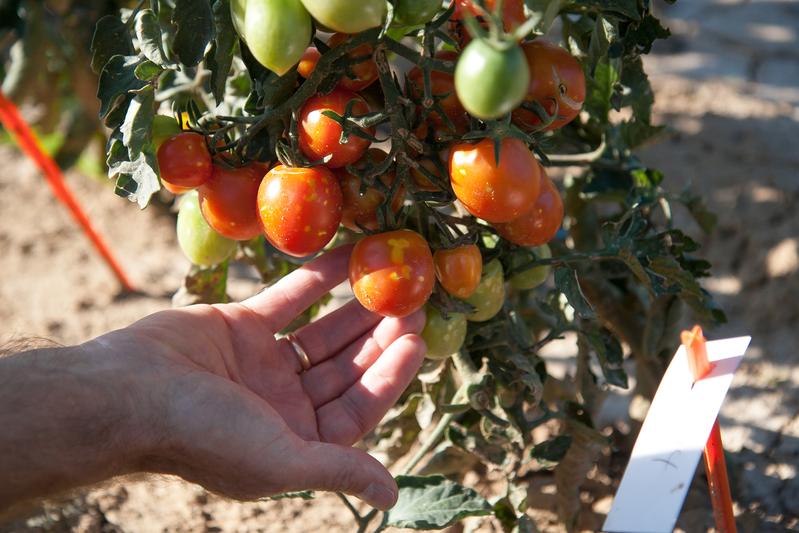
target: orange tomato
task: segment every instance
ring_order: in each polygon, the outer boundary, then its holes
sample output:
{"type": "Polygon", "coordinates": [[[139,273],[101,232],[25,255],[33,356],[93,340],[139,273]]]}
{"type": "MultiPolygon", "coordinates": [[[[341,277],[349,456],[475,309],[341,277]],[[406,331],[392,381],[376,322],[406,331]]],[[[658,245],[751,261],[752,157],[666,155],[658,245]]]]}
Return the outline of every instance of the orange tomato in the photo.
{"type": "Polygon", "coordinates": [[[461,246],[451,249],[438,249],[434,255],[434,261],[436,276],[444,289],[450,294],[459,298],[467,298],[475,291],[481,280],[482,268],[482,256],[479,249],[475,244],[461,246]]]}
{"type": "Polygon", "coordinates": [[[504,238],[516,244],[524,246],[539,246],[552,240],[561,226],[564,218],[564,206],[559,193],[553,182],[541,167],[542,184],[541,190],[537,199],[530,210],[519,217],[507,223],[495,224],[498,233],[504,238]]]}

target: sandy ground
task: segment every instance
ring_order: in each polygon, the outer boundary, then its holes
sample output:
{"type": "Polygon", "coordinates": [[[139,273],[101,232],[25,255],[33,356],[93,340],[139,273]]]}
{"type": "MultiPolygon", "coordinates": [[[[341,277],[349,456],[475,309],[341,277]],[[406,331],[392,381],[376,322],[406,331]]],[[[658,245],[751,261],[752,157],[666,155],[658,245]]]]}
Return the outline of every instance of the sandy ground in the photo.
{"type": "MultiPolygon", "coordinates": [[[[706,284],[726,310],[731,322],[708,336],[753,335],[752,347],[733,384],[721,418],[741,532],[799,530],[799,367],[797,363],[799,304],[799,150],[799,4],[789,2],[685,1],[665,10],[676,37],[657,49],[647,63],[657,92],[657,118],[673,129],[663,142],[643,150],[643,160],[667,173],[667,186],[676,191],[688,183],[701,192],[719,215],[718,231],[705,238],[693,227],[715,269],[706,284]]],[[[0,159],[6,162],[0,174],[0,270],[6,274],[0,284],[0,343],[14,337],[38,335],[63,343],[79,342],[170,305],[170,296],[188,266],[175,243],[173,215],[161,207],[142,211],[114,196],[108,186],[72,173],[67,178],[83,200],[91,216],[146,294],[120,299],[116,283],[30,163],[9,146],[0,146],[0,159]]],[[[0,525],[0,532],[19,531],[239,532],[277,532],[354,531],[352,518],[333,496],[323,496],[311,503],[297,501],[234,503],[209,494],[197,487],[172,479],[123,480],[33,509],[28,515],[0,525]]],[[[613,473],[620,469],[605,457],[585,488],[585,515],[580,523],[587,530],[596,530],[609,507],[613,473]]],[[[531,513],[541,531],[559,531],[553,516],[552,478],[540,477],[531,482],[531,513]]],[[[686,501],[680,523],[685,531],[704,531],[713,524],[700,478],[686,501]]],[[[243,296],[256,286],[244,276],[234,289],[243,296]]],[[[497,530],[488,522],[474,525],[481,531],[497,530]]]]}

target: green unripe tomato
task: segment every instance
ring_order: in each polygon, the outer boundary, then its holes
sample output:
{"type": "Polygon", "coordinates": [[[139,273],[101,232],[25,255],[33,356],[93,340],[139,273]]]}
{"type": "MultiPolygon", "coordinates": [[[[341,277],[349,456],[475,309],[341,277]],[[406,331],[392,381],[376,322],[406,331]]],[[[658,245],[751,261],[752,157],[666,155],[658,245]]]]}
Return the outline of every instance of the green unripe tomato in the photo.
{"type": "MultiPolygon", "coordinates": [[[[246,0],[244,7],[244,18],[237,23],[242,26],[242,35],[254,57],[265,67],[282,76],[298,63],[311,40],[312,23],[310,15],[299,0],[246,0]]],[[[234,21],[241,11],[240,7],[232,4],[231,8],[234,21]]]]}
{"type": "Polygon", "coordinates": [[[243,37],[244,29],[244,20],[247,0],[230,0],[231,17],[234,28],[239,35],[243,37]]]}
{"type": "Polygon", "coordinates": [[[182,132],[179,124],[173,117],[165,115],[154,115],[151,128],[151,142],[156,150],[160,147],[163,142],[172,137],[182,132]]]}
{"type": "Polygon", "coordinates": [[[368,29],[381,26],[387,14],[386,0],[302,0],[303,4],[313,18],[326,28],[334,31],[351,34],[361,32],[368,29]]]}
{"type": "Polygon", "coordinates": [[[465,316],[459,313],[449,313],[447,319],[435,308],[428,305],[426,309],[426,324],[421,335],[427,346],[427,357],[431,359],[444,359],[459,351],[465,340],[467,329],[467,322],[465,316]]]}
{"type": "Polygon", "coordinates": [[[497,314],[501,309],[505,300],[504,274],[501,264],[498,259],[495,259],[484,266],[481,281],[474,293],[469,297],[465,301],[475,307],[475,311],[465,317],[470,321],[475,321],[480,322],[489,320],[497,314]]]}
{"type": "MultiPolygon", "coordinates": [[[[510,279],[510,284],[514,289],[523,290],[529,290],[537,287],[546,281],[551,270],[551,265],[541,265],[520,272],[514,275],[510,279]]],[[[531,250],[535,257],[530,256],[526,257],[522,256],[515,256],[512,262],[513,267],[521,265],[535,258],[540,259],[548,259],[552,257],[550,247],[545,244],[540,246],[532,248],[531,250]]]]}
{"type": "Polygon", "coordinates": [[[236,248],[236,241],[223,237],[212,229],[204,219],[199,205],[198,194],[196,190],[184,195],[178,213],[176,231],[179,245],[186,256],[192,263],[203,266],[211,266],[221,263],[232,255],[236,248]]]}
{"type": "Polygon", "coordinates": [[[495,119],[509,113],[521,103],[526,96],[529,83],[529,70],[524,54],[517,44],[494,45],[483,39],[475,39],[464,49],[457,63],[454,77],[457,96],[464,107],[471,115],[483,120],[495,119]]]}
{"type": "Polygon", "coordinates": [[[395,5],[394,16],[392,24],[396,26],[415,26],[424,24],[430,21],[441,8],[443,3],[439,0],[398,0],[395,5]]]}

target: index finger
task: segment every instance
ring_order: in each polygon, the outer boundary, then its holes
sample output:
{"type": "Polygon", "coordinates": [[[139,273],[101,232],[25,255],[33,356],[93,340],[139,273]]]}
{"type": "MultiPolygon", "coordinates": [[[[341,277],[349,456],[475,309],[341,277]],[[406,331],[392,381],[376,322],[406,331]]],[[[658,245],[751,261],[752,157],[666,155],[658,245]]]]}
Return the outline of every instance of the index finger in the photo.
{"type": "Polygon", "coordinates": [[[253,311],[264,319],[271,331],[277,332],[286,327],[294,318],[312,305],[328,292],[348,277],[348,264],[353,245],[344,245],[330,251],[311,261],[283,278],[266,290],[241,303],[253,311]]]}

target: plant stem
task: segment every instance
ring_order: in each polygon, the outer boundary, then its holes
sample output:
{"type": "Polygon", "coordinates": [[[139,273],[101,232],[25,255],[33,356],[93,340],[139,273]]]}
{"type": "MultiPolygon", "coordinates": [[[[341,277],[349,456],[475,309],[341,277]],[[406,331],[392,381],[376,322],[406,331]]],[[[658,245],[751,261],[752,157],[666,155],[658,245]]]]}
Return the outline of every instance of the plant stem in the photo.
{"type": "Polygon", "coordinates": [[[364,518],[354,506],[351,501],[347,497],[347,496],[340,492],[336,492],[336,495],[343,501],[345,505],[350,511],[354,516],[355,520],[360,524],[364,518]]]}

